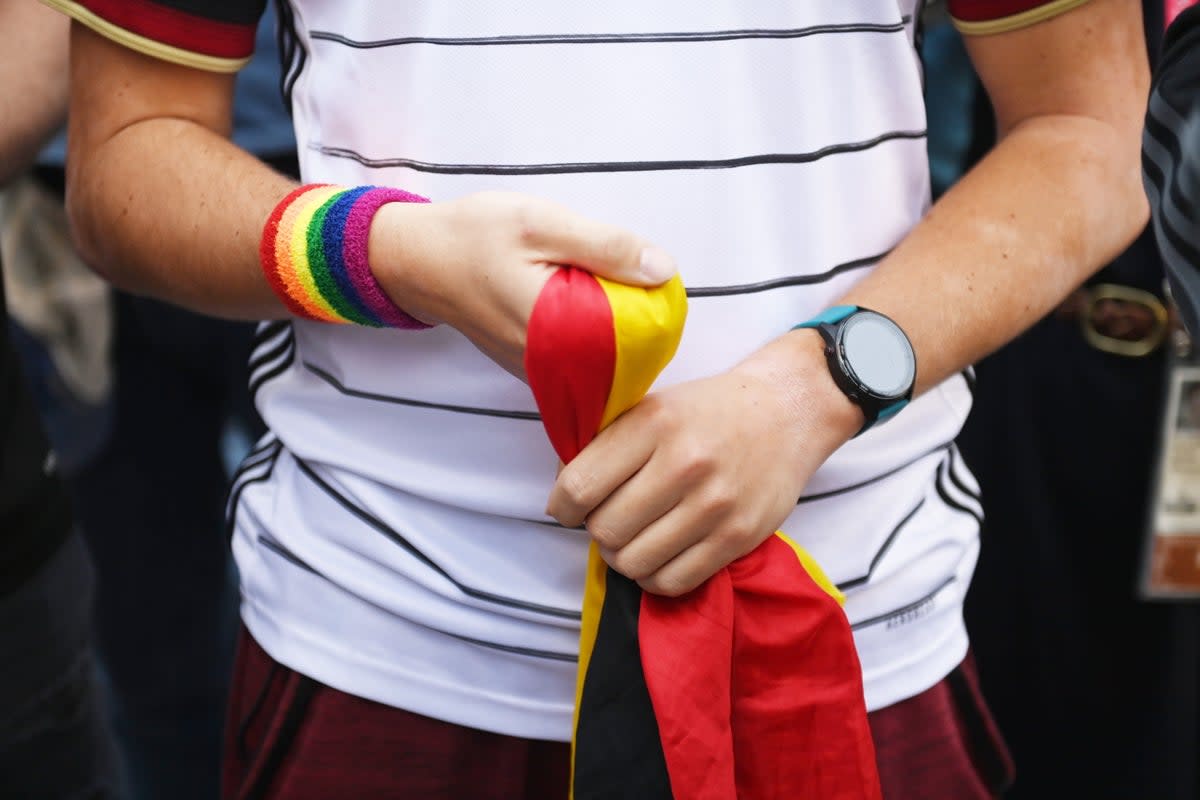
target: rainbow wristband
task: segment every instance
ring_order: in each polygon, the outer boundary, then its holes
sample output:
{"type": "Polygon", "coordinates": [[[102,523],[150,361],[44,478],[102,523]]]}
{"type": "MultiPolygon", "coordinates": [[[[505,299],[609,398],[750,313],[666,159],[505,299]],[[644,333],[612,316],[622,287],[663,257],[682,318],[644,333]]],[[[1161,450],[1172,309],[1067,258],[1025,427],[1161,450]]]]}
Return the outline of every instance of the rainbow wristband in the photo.
{"type": "Polygon", "coordinates": [[[348,188],[324,184],[308,184],[293,191],[278,204],[266,221],[260,245],[260,261],[269,284],[292,312],[298,316],[321,321],[407,329],[430,328],[401,309],[387,295],[373,275],[367,257],[370,223],[381,205],[394,202],[430,202],[425,198],[398,189],[370,186],[348,188]]]}

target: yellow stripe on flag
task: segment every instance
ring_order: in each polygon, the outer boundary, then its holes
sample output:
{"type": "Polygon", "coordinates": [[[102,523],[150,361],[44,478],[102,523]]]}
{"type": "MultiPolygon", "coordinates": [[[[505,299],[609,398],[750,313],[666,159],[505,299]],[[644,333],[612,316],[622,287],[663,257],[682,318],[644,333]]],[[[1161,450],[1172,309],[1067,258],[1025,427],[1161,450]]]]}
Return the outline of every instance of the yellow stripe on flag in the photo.
{"type": "Polygon", "coordinates": [[[597,278],[610,303],[616,339],[616,361],[612,386],[601,423],[601,430],[643,398],[661,371],[675,354],[682,334],[687,312],[686,294],[681,278],[677,275],[664,285],[651,289],[628,286],[597,278]]]}
{"type": "Polygon", "coordinates": [[[804,569],[819,587],[836,600],[840,606],[844,604],[845,596],[828,577],[813,557],[805,550],[781,531],[774,533],[792,548],[804,569]]]}

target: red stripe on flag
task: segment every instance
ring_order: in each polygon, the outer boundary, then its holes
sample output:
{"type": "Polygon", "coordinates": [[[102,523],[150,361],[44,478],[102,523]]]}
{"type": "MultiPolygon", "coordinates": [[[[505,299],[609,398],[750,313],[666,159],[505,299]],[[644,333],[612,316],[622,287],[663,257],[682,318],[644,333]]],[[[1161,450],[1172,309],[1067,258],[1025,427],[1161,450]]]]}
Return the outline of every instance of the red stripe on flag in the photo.
{"type": "Polygon", "coordinates": [[[256,23],[241,24],[217,21],[165,6],[150,0],[82,0],[79,4],[110,23],[124,30],[166,45],[202,55],[231,59],[241,59],[251,56],[254,50],[256,23]]]}
{"type": "Polygon", "coordinates": [[[785,540],[773,535],[748,555],[730,564],[693,592],[675,600],[644,593],[638,620],[642,665],[658,723],[674,796],[707,800],[767,800],[777,798],[819,798],[823,800],[878,800],[880,794],[873,745],[867,720],[860,668],[848,620],[838,603],[814,581],[785,540]]]}
{"type": "Polygon", "coordinates": [[[561,460],[566,464],[576,456],[598,431],[612,384],[616,358],[616,346],[612,310],[604,290],[591,274],[564,266],[552,276],[537,298],[528,324],[525,360],[526,377],[535,397],[547,434],[561,460]]]}

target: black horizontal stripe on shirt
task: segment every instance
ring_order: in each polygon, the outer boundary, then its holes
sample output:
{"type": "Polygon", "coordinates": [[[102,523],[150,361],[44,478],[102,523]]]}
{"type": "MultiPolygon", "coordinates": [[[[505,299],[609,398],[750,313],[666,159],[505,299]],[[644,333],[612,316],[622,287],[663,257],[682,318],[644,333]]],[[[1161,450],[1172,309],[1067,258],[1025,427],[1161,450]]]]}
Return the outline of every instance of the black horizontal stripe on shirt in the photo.
{"type": "Polygon", "coordinates": [[[918,610],[923,606],[932,602],[937,595],[950,585],[957,581],[956,576],[950,576],[934,589],[921,598],[892,611],[865,619],[851,624],[851,630],[855,631],[881,623],[887,622],[918,610]]]}
{"type": "Polygon", "coordinates": [[[537,412],[512,410],[482,408],[432,402],[392,396],[349,388],[328,372],[306,360],[303,366],[340,393],[351,397],[427,409],[474,415],[517,419],[528,421],[540,421],[540,416],[537,412]]]}
{"type": "Polygon", "coordinates": [[[822,273],[804,275],[790,276],[748,284],[721,286],[687,288],[686,293],[689,298],[698,298],[742,295],[795,286],[816,284],[828,281],[842,273],[874,265],[887,255],[888,250],[883,253],[854,260],[837,265],[822,273]]]}
{"type": "Polygon", "coordinates": [[[886,132],[866,140],[833,144],[811,152],[759,154],[725,159],[708,159],[547,163],[513,164],[458,164],[429,162],[406,158],[375,158],[366,156],[351,149],[315,144],[311,148],[328,157],[350,159],[370,169],[405,168],[424,173],[459,175],[529,175],[607,173],[728,169],[762,165],[791,165],[811,163],[832,156],[869,150],[883,143],[895,140],[916,140],[925,138],[926,130],[897,130],[886,132]]]}
{"type": "Polygon", "coordinates": [[[930,449],[907,461],[874,477],[843,487],[814,494],[801,496],[797,503],[799,505],[826,499],[843,494],[853,492],[884,480],[912,466],[931,455],[943,450],[947,450],[955,443],[952,439],[930,449]]]}
{"type": "Polygon", "coordinates": [[[886,538],[879,549],[871,560],[865,574],[859,577],[839,583],[837,587],[841,592],[866,584],[874,573],[878,565],[889,550],[899,534],[915,516],[924,504],[925,500],[923,497],[897,524],[886,538]]]}
{"type": "Polygon", "coordinates": [[[816,25],[800,28],[774,29],[738,29],[711,31],[636,33],[536,34],[465,37],[402,37],[372,40],[357,40],[336,32],[318,30],[309,32],[310,39],[330,42],[358,49],[371,49],[423,44],[442,46],[513,46],[517,45],[679,43],[766,39],[795,39],[829,34],[868,33],[895,33],[904,31],[911,18],[907,16],[895,23],[840,23],[816,25]]]}
{"type": "MultiPolygon", "coordinates": [[[[574,663],[579,660],[574,654],[533,649],[487,641],[450,632],[412,621],[406,620],[411,623],[457,640],[487,648],[525,656],[574,663]]],[[[269,551],[300,569],[334,586],[338,586],[334,581],[269,536],[259,535],[255,540],[269,551]]],[[[393,615],[392,610],[381,608],[386,614],[393,615]]],[[[355,595],[366,602],[371,603],[359,595],[355,595]]],[[[378,604],[370,603],[378,608],[378,604]]]]}
{"type": "Polygon", "coordinates": [[[302,459],[293,455],[293,459],[302,473],[328,496],[370,528],[383,535],[419,561],[445,579],[463,594],[473,598],[498,605],[565,619],[578,620],[582,617],[578,610],[562,609],[503,596],[472,587],[461,582],[414,545],[399,532],[343,495],[321,477],[302,459]]]}

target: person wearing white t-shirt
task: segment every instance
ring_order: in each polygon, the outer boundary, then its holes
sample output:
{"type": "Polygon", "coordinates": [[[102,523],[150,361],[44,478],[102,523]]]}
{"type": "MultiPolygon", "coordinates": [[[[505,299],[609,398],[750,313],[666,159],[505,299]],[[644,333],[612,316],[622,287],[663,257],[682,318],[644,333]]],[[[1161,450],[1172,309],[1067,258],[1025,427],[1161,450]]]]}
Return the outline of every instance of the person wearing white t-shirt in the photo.
{"type": "Polygon", "coordinates": [[[69,203],[84,253],[117,283],[210,313],[268,320],[251,366],[257,404],[272,431],[247,461],[231,497],[246,624],[227,786],[286,787],[289,796],[386,790],[408,796],[562,796],[567,765],[569,740],[586,538],[568,529],[583,523],[611,566],[656,594],[682,595],[780,528],[804,545],[846,593],[886,795],[990,796],[1005,779],[1005,757],[972,683],[961,605],[978,549],[978,490],[952,444],[970,405],[969,365],[1031,325],[1128,242],[1146,218],[1135,151],[1147,81],[1138,4],[1124,0],[958,0],[951,5],[1001,121],[1000,145],[930,210],[915,2],[642,4],[337,4],[300,0],[283,6],[290,40],[286,86],[309,184],[396,186],[439,202],[372,205],[370,221],[351,226],[362,200],[412,197],[379,190],[294,185],[227,144],[229,76],[245,58],[259,4],[47,0],[75,17],[69,203]],[[678,269],[692,299],[683,344],[655,390],[559,474],[521,375],[525,320],[555,264],[569,264],[637,286],[660,284],[678,269]],[[823,336],[855,337],[871,345],[827,362],[823,336]],[[301,224],[339,246],[298,257],[308,239],[301,224]]]}

